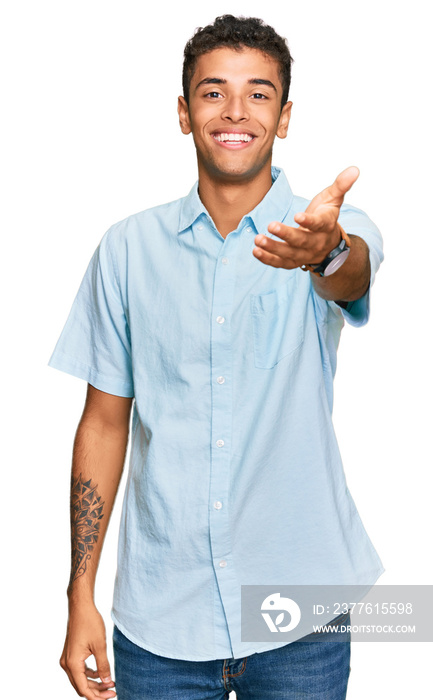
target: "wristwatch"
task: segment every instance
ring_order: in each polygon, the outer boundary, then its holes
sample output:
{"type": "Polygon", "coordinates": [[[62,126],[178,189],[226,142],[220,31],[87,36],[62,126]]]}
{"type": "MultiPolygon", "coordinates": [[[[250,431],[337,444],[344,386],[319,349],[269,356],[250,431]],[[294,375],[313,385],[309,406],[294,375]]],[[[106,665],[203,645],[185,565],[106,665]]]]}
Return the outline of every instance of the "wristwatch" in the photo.
{"type": "Polygon", "coordinates": [[[300,268],[305,271],[310,271],[320,276],[329,276],[336,272],[341,267],[348,257],[350,250],[350,238],[340,225],[337,224],[340,230],[342,238],[338,246],[331,251],[322,262],[316,265],[304,265],[300,268]]]}

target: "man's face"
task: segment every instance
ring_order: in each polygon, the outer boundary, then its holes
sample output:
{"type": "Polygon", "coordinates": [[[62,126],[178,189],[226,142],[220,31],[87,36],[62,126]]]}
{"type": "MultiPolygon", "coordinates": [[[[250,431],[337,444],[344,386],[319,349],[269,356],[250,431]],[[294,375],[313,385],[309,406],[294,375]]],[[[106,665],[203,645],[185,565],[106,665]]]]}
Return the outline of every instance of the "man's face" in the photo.
{"type": "Polygon", "coordinates": [[[270,167],[273,143],[276,136],[286,138],[292,103],[288,102],[281,111],[282,87],[280,80],[278,63],[271,57],[256,49],[246,48],[240,51],[225,47],[216,49],[199,57],[190,85],[189,110],[183,97],[179,97],[178,111],[182,132],[187,134],[192,132],[198,158],[199,174],[206,173],[212,178],[234,182],[253,179],[264,167],[270,167]]]}

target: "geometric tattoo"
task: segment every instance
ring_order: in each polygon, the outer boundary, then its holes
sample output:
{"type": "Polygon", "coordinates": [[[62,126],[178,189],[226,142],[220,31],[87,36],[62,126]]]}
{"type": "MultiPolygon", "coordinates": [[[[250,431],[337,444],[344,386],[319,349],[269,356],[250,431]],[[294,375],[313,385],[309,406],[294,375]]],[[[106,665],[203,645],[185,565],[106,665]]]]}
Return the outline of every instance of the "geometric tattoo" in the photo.
{"type": "Polygon", "coordinates": [[[96,491],[97,485],[91,486],[91,479],[83,483],[81,475],[77,478],[71,478],[71,547],[72,561],[70,581],[69,585],[86,571],[87,562],[91,557],[91,553],[98,540],[100,524],[104,504],[96,491]]]}

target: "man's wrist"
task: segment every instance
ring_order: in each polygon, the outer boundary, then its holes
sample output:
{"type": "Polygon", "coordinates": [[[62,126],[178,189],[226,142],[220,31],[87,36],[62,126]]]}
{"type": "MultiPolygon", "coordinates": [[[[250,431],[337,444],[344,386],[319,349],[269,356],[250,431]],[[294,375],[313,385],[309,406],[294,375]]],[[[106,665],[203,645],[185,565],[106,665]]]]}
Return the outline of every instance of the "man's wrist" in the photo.
{"type": "Polygon", "coordinates": [[[94,604],[94,585],[89,581],[78,578],[71,582],[70,582],[66,591],[69,605],[84,604],[94,604]]]}
{"type": "Polygon", "coordinates": [[[361,237],[351,234],[351,252],[346,263],[340,267],[335,274],[325,277],[313,274],[311,276],[312,282],[316,292],[323,298],[327,300],[334,300],[349,302],[355,301],[363,296],[369,288],[371,272],[370,268],[369,251],[368,245],[361,237]]]}
{"type": "Polygon", "coordinates": [[[328,277],[339,269],[345,262],[349,254],[351,243],[348,235],[337,221],[337,225],[340,235],[340,240],[336,247],[335,246],[319,264],[301,265],[302,270],[311,272],[316,275],[322,277],[328,277]]]}

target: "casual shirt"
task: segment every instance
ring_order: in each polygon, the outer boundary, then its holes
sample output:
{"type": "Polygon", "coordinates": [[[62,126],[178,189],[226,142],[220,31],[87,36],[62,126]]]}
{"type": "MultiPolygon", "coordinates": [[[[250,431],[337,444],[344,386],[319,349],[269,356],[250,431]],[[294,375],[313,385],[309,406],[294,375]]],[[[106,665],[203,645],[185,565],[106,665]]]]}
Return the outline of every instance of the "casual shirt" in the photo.
{"type": "MultiPolygon", "coordinates": [[[[134,398],[131,437],[131,454],[120,528],[118,562],[112,616],[117,627],[134,643],[161,656],[190,660],[237,658],[283,646],[284,641],[246,643],[241,640],[241,585],[373,584],[385,569],[362,524],[347,485],[332,422],[333,388],[337,348],[344,321],[360,327],[368,321],[370,292],[344,309],[314,292],[309,272],[267,266],[253,256],[254,238],[274,219],[295,227],[294,214],[306,209],[309,201],[293,195],[283,171],[272,168],[273,185],[264,198],[224,240],[199,198],[197,182],[187,197],[135,214],[112,226],[104,236],[91,261],[49,364],[76,376],[107,393],[134,398]]],[[[368,243],[371,267],[371,284],[383,258],[381,234],[365,213],[344,203],[338,221],[347,232],[361,237],[368,243]]],[[[332,610],[323,623],[336,617],[332,610]]]]}

